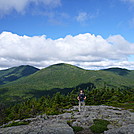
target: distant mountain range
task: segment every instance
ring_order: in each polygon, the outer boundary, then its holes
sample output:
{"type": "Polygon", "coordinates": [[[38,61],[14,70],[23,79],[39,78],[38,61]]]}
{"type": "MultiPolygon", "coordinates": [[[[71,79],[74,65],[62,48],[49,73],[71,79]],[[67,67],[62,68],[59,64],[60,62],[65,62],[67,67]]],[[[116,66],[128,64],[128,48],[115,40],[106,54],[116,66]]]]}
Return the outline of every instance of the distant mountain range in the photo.
{"type": "Polygon", "coordinates": [[[134,88],[134,71],[120,68],[112,68],[101,70],[86,70],[69,64],[59,63],[61,64],[56,64],[40,70],[34,67],[30,66],[22,66],[6,69],[8,70],[1,70],[0,73],[0,101],[3,102],[13,102],[20,101],[33,97],[40,97],[47,94],[52,94],[58,91],[60,92],[67,93],[71,91],[75,88],[89,89],[90,90],[94,88],[101,89],[106,87],[110,88],[114,88],[127,89],[134,88]]]}
{"type": "Polygon", "coordinates": [[[27,65],[24,66],[23,64],[22,66],[10,68],[5,70],[0,70],[0,85],[9,83],[10,82],[14,81],[18,79],[29,75],[34,73],[40,69],[37,69],[37,68],[27,65]]]}

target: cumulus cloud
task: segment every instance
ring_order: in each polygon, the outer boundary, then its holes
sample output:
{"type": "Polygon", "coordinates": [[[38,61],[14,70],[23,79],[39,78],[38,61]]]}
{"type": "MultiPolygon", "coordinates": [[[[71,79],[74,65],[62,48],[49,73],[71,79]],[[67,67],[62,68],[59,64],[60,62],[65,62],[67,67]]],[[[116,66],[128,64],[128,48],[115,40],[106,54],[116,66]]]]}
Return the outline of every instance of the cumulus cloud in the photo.
{"type": "Polygon", "coordinates": [[[7,14],[8,14],[13,10],[17,11],[19,13],[24,13],[27,6],[31,3],[33,3],[37,5],[42,4],[46,6],[48,6],[52,8],[56,7],[61,5],[61,1],[59,0],[0,0],[0,15],[3,16],[7,14]]]}
{"type": "Polygon", "coordinates": [[[31,37],[27,36],[20,36],[16,34],[14,34],[10,32],[4,32],[0,34],[0,67],[3,68],[25,64],[27,64],[42,68],[53,64],[61,62],[68,63],[82,67],[92,69],[97,69],[104,68],[112,66],[129,67],[127,66],[131,64],[131,68],[134,68],[134,63],[132,62],[130,63],[127,59],[129,55],[134,55],[134,44],[130,43],[126,40],[120,35],[117,35],[111,36],[107,39],[105,39],[99,35],[96,36],[89,33],[83,34],[81,34],[74,36],[69,35],[64,38],[60,38],[55,40],[48,38],[44,35],[40,36],[35,36],[31,37]]]}

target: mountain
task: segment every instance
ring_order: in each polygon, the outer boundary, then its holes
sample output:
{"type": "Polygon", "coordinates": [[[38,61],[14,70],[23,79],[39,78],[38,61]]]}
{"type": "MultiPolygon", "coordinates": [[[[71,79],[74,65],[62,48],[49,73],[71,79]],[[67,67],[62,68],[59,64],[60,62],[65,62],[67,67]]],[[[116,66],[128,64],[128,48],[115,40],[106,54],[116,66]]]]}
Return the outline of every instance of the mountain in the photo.
{"type": "Polygon", "coordinates": [[[57,91],[65,93],[67,93],[71,91],[75,88],[79,89],[79,88],[92,90],[90,89],[95,88],[99,89],[98,90],[106,87],[113,88],[118,88],[125,89],[134,88],[134,71],[127,70],[119,68],[108,69],[102,70],[87,70],[68,64],[60,63],[62,64],[56,64],[40,70],[28,76],[20,78],[17,80],[0,86],[0,101],[8,102],[10,99],[10,102],[22,101],[23,99],[27,99],[33,97],[40,97],[47,94],[52,94],[57,92],[57,91]]]}
{"type": "Polygon", "coordinates": [[[34,73],[40,69],[37,69],[37,68],[27,65],[22,65],[22,66],[10,68],[5,70],[0,70],[0,85],[8,83],[14,81],[18,79],[29,75],[34,73]]]}
{"type": "Polygon", "coordinates": [[[105,71],[109,71],[119,75],[124,76],[128,74],[130,74],[128,73],[132,71],[126,69],[120,68],[107,68],[109,69],[104,69],[105,71]]]}

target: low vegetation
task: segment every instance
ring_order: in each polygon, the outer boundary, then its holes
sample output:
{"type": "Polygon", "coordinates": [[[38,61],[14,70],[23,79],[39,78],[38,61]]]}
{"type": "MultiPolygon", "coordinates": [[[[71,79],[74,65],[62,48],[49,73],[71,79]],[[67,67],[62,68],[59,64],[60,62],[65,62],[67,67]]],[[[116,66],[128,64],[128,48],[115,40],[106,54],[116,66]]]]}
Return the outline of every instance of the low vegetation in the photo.
{"type": "Polygon", "coordinates": [[[23,125],[27,125],[31,122],[27,121],[21,121],[19,122],[13,122],[9,124],[4,126],[4,128],[8,127],[17,126],[23,125]]]}
{"type": "Polygon", "coordinates": [[[83,130],[83,127],[77,126],[72,126],[74,132],[76,133],[83,130]]]}
{"type": "Polygon", "coordinates": [[[85,128],[78,126],[72,126],[73,121],[74,120],[68,120],[67,123],[70,127],[72,127],[73,131],[76,133],[83,130],[85,128]]]}
{"type": "MultiPolygon", "coordinates": [[[[19,119],[21,120],[25,118],[36,117],[34,116],[42,114],[53,115],[63,113],[65,108],[66,109],[69,108],[75,105],[78,105],[77,97],[79,90],[75,89],[72,92],[65,95],[58,92],[51,97],[49,96],[43,96],[40,98],[35,98],[29,99],[23,102],[13,105],[9,107],[4,106],[4,105],[2,102],[0,105],[0,123],[1,125],[10,121],[19,119]]],[[[134,105],[134,95],[133,90],[117,90],[105,88],[106,89],[99,89],[101,90],[96,89],[90,90],[92,91],[86,90],[85,89],[85,93],[87,97],[86,101],[86,105],[100,105],[102,104],[107,105],[112,105],[117,106],[121,105],[123,107],[127,105],[130,105],[127,108],[134,110],[133,103],[134,105]]]]}
{"type": "Polygon", "coordinates": [[[94,123],[90,128],[92,132],[97,133],[103,133],[103,132],[108,130],[107,125],[111,123],[110,122],[106,120],[98,119],[94,119],[94,123]]]}

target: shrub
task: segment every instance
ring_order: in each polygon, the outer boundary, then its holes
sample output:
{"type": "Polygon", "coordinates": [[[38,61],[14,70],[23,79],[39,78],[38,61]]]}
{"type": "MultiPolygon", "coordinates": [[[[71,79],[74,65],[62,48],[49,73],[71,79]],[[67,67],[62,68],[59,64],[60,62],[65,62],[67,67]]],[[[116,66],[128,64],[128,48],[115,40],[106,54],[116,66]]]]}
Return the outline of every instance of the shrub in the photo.
{"type": "Polygon", "coordinates": [[[90,128],[92,132],[97,133],[101,133],[107,130],[108,130],[107,127],[99,124],[97,125],[92,125],[90,128]]]}
{"type": "Polygon", "coordinates": [[[110,122],[106,120],[99,119],[95,119],[94,122],[94,126],[93,124],[90,128],[92,132],[97,133],[102,133],[107,130],[108,130],[107,126],[110,122]]]}
{"type": "Polygon", "coordinates": [[[83,130],[83,128],[79,126],[72,126],[73,130],[75,133],[83,130]]]}
{"type": "Polygon", "coordinates": [[[98,124],[108,126],[106,125],[110,124],[110,122],[106,120],[98,119],[94,119],[93,122],[94,120],[94,124],[98,124]]]}

